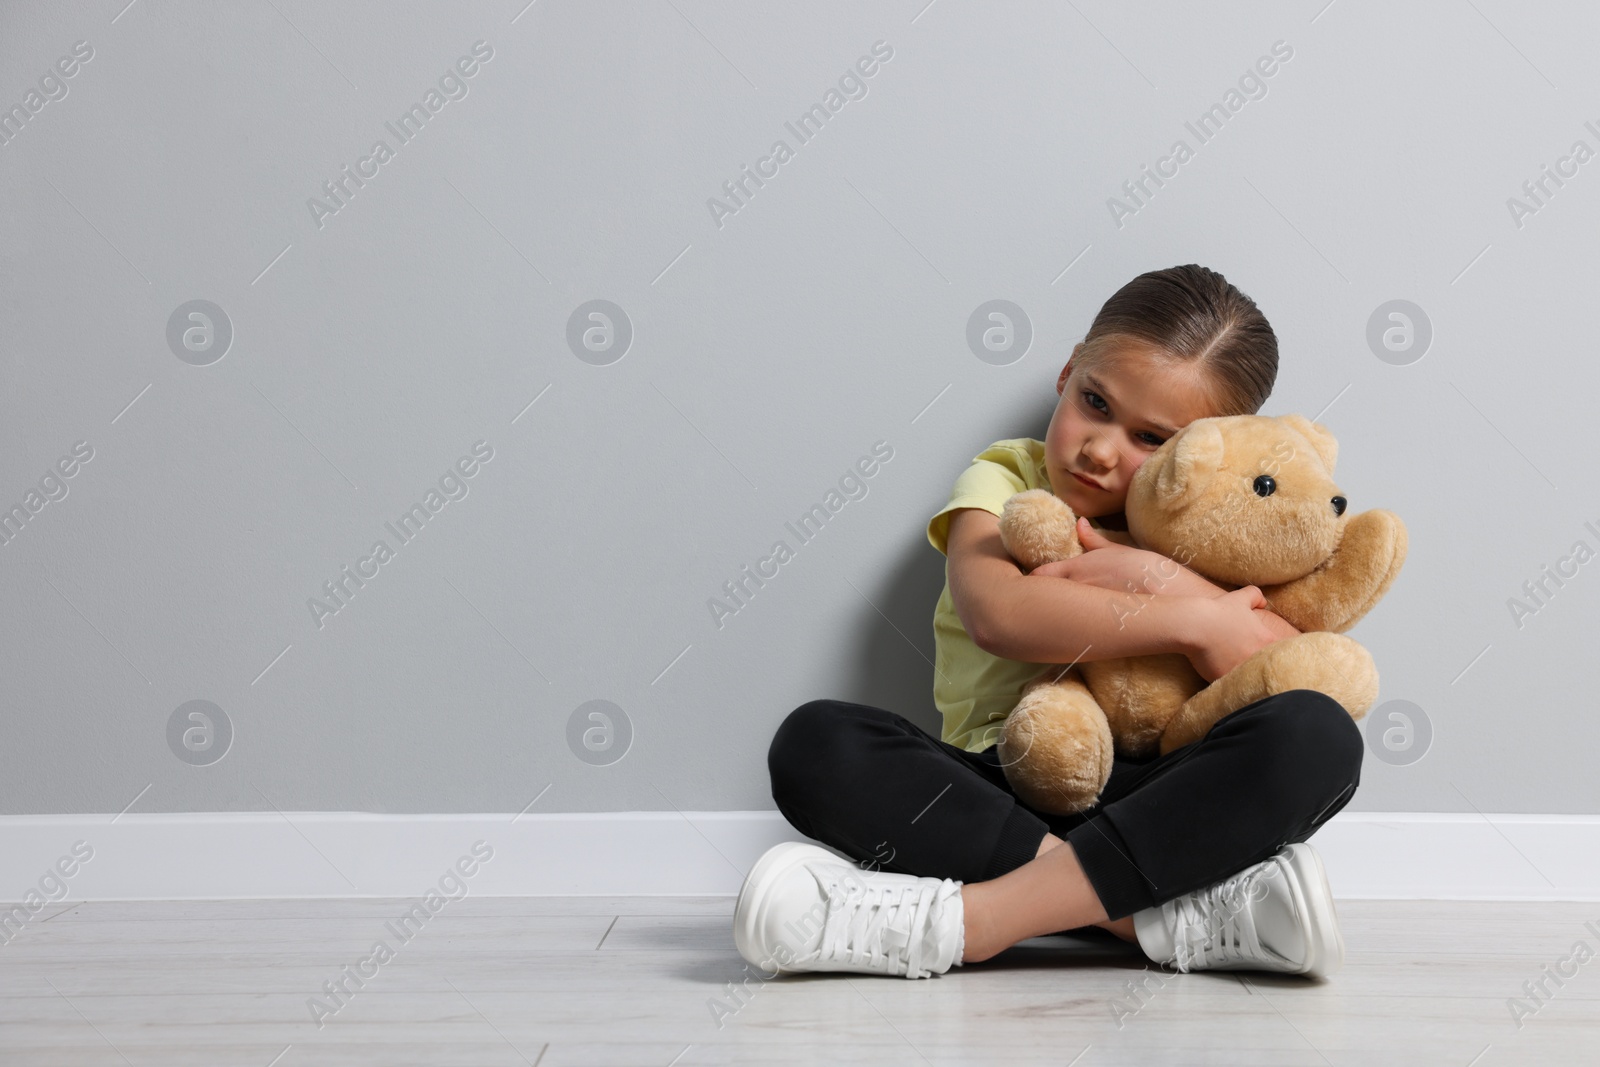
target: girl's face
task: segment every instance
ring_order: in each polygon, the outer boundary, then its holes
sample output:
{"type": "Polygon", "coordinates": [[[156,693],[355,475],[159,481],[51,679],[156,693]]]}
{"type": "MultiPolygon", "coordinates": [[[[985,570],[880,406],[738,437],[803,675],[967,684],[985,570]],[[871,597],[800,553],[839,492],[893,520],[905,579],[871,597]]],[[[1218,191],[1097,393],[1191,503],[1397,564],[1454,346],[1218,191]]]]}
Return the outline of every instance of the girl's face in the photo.
{"type": "Polygon", "coordinates": [[[1091,370],[1078,369],[1070,359],[1058,379],[1057,390],[1061,397],[1050,422],[1045,442],[1045,457],[1052,491],[1080,516],[1097,517],[1122,513],[1131,477],[1151,453],[1177,431],[1195,419],[1216,414],[1198,382],[1195,369],[1158,362],[1147,347],[1130,345],[1091,370]],[[1075,474],[1094,482],[1093,486],[1083,483],[1075,474]]]}

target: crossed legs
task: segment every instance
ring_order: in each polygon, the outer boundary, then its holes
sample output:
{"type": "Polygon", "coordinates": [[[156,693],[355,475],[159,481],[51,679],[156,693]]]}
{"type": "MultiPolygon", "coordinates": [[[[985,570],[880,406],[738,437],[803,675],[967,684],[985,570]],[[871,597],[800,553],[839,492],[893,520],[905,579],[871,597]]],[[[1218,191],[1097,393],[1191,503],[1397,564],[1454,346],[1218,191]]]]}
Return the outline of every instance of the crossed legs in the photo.
{"type": "Polygon", "coordinates": [[[1025,938],[1095,925],[1132,940],[1132,913],[1220,880],[1308,836],[1348,801],[1358,783],[1362,746],[1359,729],[1336,700],[1314,690],[1295,690],[1259,700],[1219,721],[1201,740],[1142,764],[1118,760],[1097,807],[1069,817],[1032,812],[1011,794],[993,748],[974,754],[937,740],[902,716],[869,706],[833,700],[812,701],[794,710],[779,727],[768,753],[774,800],[795,829],[867,865],[922,876],[961,880],[967,927],[965,961],[984,960],[1025,938]]]}

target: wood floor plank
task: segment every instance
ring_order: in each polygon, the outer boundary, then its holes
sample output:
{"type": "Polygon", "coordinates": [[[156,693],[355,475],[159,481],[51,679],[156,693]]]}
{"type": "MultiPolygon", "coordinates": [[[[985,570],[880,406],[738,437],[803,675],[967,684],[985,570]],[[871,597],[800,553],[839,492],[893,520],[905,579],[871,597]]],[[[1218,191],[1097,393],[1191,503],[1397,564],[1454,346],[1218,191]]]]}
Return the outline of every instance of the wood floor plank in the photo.
{"type": "Polygon", "coordinates": [[[400,899],[59,902],[0,946],[0,1064],[251,1065],[273,1065],[506,1065],[885,1064],[1096,1064],[1470,1064],[1591,1062],[1600,1024],[1600,961],[1573,965],[1558,985],[1548,972],[1581,941],[1600,949],[1600,905],[1514,902],[1341,901],[1339,911],[1348,953],[1345,967],[1327,983],[1257,972],[1161,972],[1133,946],[1098,934],[1033,938],[995,958],[924,982],[831,973],[766,979],[736,955],[731,940],[732,898],[464,898],[449,903],[360,984],[339,1004],[324,992],[410,904],[400,899]],[[1518,1023],[1507,1002],[1543,979],[1546,991],[1518,1023]],[[317,1026],[308,1002],[314,997],[337,1009],[317,1026]]]}

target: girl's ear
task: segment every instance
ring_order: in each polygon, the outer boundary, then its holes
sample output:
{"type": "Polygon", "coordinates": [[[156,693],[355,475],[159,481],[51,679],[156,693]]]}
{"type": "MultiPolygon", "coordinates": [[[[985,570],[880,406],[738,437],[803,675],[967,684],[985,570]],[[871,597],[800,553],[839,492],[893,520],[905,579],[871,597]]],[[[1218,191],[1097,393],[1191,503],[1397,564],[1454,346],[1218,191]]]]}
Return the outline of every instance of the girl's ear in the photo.
{"type": "Polygon", "coordinates": [[[1224,439],[1216,418],[1201,418],[1191,422],[1161,447],[1173,450],[1156,471],[1155,495],[1162,509],[1169,513],[1180,509],[1192,500],[1221,465],[1224,457],[1224,439]]]}
{"type": "Polygon", "coordinates": [[[1338,451],[1337,439],[1321,423],[1316,423],[1297,413],[1278,416],[1279,420],[1306,438],[1318,454],[1329,475],[1333,474],[1338,451]]]}
{"type": "Polygon", "coordinates": [[[1082,349],[1083,345],[1080,341],[1074,348],[1072,353],[1063,369],[1058,377],[1058,394],[1062,393],[1066,381],[1070,375],[1074,361],[1078,353],[1082,349]]]}

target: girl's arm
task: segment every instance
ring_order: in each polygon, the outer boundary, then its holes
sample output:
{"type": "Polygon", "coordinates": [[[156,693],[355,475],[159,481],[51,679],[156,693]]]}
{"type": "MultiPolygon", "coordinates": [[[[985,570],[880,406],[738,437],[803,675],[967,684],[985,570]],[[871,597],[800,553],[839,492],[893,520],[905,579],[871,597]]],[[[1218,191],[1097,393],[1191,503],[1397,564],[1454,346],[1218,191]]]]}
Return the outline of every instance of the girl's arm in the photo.
{"type": "Polygon", "coordinates": [[[1200,654],[1206,646],[1205,634],[1215,618],[1213,597],[1145,594],[1100,588],[1078,581],[1025,576],[1002,546],[998,517],[984,509],[968,508],[952,512],[947,539],[948,578],[952,600],[965,629],[979,647],[999,657],[1027,662],[1065,663],[1158,653],[1200,654]]]}
{"type": "Polygon", "coordinates": [[[998,517],[981,509],[960,509],[952,514],[947,538],[948,578],[956,612],[976,644],[993,655],[1024,662],[1069,663],[1157,653],[1183,653],[1206,682],[1214,681],[1265,645],[1299,632],[1265,608],[1266,601],[1258,587],[1250,586],[1212,596],[1155,595],[1107,589],[1072,580],[1024,575],[1001,544],[998,517]]]}
{"type": "Polygon", "coordinates": [[[1083,519],[1078,520],[1077,533],[1084,550],[1080,555],[1040,566],[1029,572],[1030,576],[1048,576],[1071,579],[1104,588],[1171,595],[1216,597],[1228,591],[1174,559],[1152,550],[1138,548],[1119,540],[1114,541],[1083,519]]]}
{"type": "MultiPolygon", "coordinates": [[[[1111,590],[1183,596],[1219,597],[1230,591],[1163,554],[1114,541],[1080,518],[1077,532],[1085,550],[1080,555],[1036,568],[1027,576],[1065,578],[1111,590]]],[[[1266,626],[1275,640],[1298,635],[1301,631],[1272,610],[1268,599],[1267,607],[1260,612],[1259,624],[1266,626]]]]}

